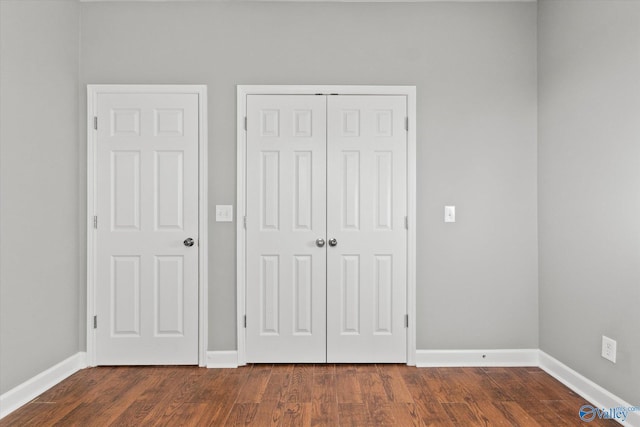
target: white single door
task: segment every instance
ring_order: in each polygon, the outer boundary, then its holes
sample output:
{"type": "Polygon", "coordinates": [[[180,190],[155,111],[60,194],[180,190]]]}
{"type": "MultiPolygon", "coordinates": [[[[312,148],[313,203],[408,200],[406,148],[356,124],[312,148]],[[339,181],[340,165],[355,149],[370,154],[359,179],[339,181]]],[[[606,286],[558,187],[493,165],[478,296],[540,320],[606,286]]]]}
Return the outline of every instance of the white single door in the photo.
{"type": "Polygon", "coordinates": [[[96,198],[97,227],[96,234],[96,361],[98,365],[198,364],[198,96],[194,94],[99,94],[97,99],[96,198]]]}
{"type": "Polygon", "coordinates": [[[248,362],[324,362],[326,358],[326,246],[322,246],[326,233],[326,105],[324,96],[249,95],[247,101],[247,137],[246,276],[246,356],[248,362]]]}
{"type": "Polygon", "coordinates": [[[405,127],[406,96],[328,96],[327,190],[327,361],[332,363],[371,362],[407,362],[405,325],[407,277],[407,234],[405,219],[407,214],[406,165],[407,132],[405,127]]]}

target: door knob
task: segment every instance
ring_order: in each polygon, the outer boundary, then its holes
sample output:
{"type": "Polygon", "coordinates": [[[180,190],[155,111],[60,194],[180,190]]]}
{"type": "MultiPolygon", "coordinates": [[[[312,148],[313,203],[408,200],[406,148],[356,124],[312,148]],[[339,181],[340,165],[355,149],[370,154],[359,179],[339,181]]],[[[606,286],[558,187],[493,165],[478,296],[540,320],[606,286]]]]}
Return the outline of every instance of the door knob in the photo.
{"type": "Polygon", "coordinates": [[[332,238],[328,240],[328,244],[333,247],[337,245],[337,240],[334,238],[332,238]]]}
{"type": "Polygon", "coordinates": [[[195,242],[193,238],[188,238],[183,241],[185,242],[183,242],[186,247],[190,247],[194,245],[195,242]]]}
{"type": "Polygon", "coordinates": [[[317,238],[315,242],[317,247],[323,247],[325,244],[325,240],[321,238],[317,238]]]}

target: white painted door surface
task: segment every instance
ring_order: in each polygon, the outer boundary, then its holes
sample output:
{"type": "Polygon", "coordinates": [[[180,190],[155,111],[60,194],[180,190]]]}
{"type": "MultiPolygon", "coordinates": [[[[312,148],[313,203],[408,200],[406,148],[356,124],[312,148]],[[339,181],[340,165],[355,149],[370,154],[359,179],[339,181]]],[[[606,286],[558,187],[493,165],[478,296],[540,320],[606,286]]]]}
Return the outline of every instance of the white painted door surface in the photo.
{"type": "Polygon", "coordinates": [[[98,118],[96,167],[97,221],[96,279],[96,362],[100,365],[198,364],[198,98],[196,94],[99,94],[97,101],[98,118]],[[184,241],[189,238],[194,240],[194,246],[185,246],[184,241]]]}
{"type": "Polygon", "coordinates": [[[336,239],[337,244],[327,248],[327,361],[332,363],[365,362],[406,362],[406,263],[407,231],[405,227],[406,203],[406,162],[407,132],[405,128],[406,96],[329,96],[328,101],[327,239],[336,239]]]}
{"type": "Polygon", "coordinates": [[[326,341],[326,246],[320,247],[315,243],[318,238],[326,239],[326,180],[325,176],[326,106],[324,96],[309,96],[249,95],[247,101],[247,239],[246,279],[247,283],[246,356],[248,362],[324,362],[326,341]]]}
{"type": "Polygon", "coordinates": [[[407,231],[405,227],[406,204],[406,96],[370,96],[248,95],[247,100],[247,184],[246,299],[247,303],[246,354],[248,362],[406,362],[406,263],[407,231]],[[316,244],[317,238],[327,242],[322,246],[316,244]]]}

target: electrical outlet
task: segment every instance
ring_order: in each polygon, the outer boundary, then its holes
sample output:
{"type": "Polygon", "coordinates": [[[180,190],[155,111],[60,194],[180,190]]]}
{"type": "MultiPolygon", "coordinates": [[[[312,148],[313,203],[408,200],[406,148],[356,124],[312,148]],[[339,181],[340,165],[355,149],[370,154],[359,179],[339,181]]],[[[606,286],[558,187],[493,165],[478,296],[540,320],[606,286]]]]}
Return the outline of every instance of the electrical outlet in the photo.
{"type": "Polygon", "coordinates": [[[602,357],[609,360],[614,363],[616,363],[616,359],[617,343],[616,341],[603,335],[602,338],[602,354],[601,352],[602,357]]]}

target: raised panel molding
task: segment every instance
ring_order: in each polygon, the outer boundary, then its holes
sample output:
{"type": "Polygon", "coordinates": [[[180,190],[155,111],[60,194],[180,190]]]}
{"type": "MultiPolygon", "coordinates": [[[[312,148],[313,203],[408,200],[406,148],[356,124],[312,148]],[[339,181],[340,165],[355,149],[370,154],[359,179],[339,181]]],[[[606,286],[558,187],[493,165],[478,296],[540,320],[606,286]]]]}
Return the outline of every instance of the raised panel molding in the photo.
{"type": "Polygon", "coordinates": [[[293,115],[294,113],[294,126],[293,135],[296,137],[312,137],[312,110],[294,110],[293,115]]]}
{"type": "Polygon", "coordinates": [[[140,119],[141,111],[138,109],[112,109],[110,115],[111,119],[110,134],[112,136],[140,136],[140,119]]]}
{"type": "Polygon", "coordinates": [[[113,256],[111,259],[111,285],[110,283],[113,304],[111,308],[113,322],[111,326],[111,332],[112,336],[128,337],[138,337],[140,333],[140,256],[113,256]]]}
{"type": "Polygon", "coordinates": [[[346,110],[342,112],[342,137],[356,137],[360,136],[360,110],[346,110]]]}
{"type": "Polygon", "coordinates": [[[392,214],[393,212],[393,158],[391,152],[376,152],[376,188],[374,205],[375,213],[375,228],[378,230],[391,230],[393,222],[392,214]]]}
{"type": "Polygon", "coordinates": [[[342,255],[342,262],[341,287],[341,334],[346,335],[350,335],[359,334],[360,330],[360,255],[342,255]]]}
{"type": "Polygon", "coordinates": [[[375,130],[374,135],[380,137],[393,136],[393,114],[392,110],[379,110],[375,112],[375,120],[376,126],[375,130]]]}
{"type": "Polygon", "coordinates": [[[280,133],[280,120],[279,115],[280,115],[278,110],[262,110],[261,115],[260,126],[261,136],[268,137],[278,137],[280,133]]]}
{"type": "Polygon", "coordinates": [[[312,258],[308,255],[300,255],[294,257],[294,297],[293,301],[294,305],[294,334],[299,335],[310,335],[312,332],[312,276],[312,258]]]}
{"type": "Polygon", "coordinates": [[[391,334],[392,330],[393,306],[392,302],[393,286],[393,255],[375,255],[374,280],[375,291],[374,294],[374,313],[375,325],[374,334],[391,334]]]}
{"type": "Polygon", "coordinates": [[[280,283],[279,272],[279,255],[263,255],[261,258],[261,274],[260,279],[261,283],[260,288],[261,312],[261,335],[269,335],[278,334],[279,330],[279,287],[280,283]]]}
{"type": "Polygon", "coordinates": [[[154,109],[154,136],[184,136],[184,109],[154,109]]]}
{"type": "Polygon", "coordinates": [[[155,256],[154,299],[154,314],[155,336],[182,336],[184,332],[183,323],[184,318],[183,314],[184,310],[184,260],[182,256],[155,256]]]}
{"type": "Polygon", "coordinates": [[[155,170],[154,179],[154,195],[155,201],[154,206],[155,230],[182,230],[184,226],[184,156],[182,151],[156,151],[154,154],[154,166],[155,170]]]}
{"type": "Polygon", "coordinates": [[[342,228],[345,230],[356,230],[360,228],[360,153],[356,151],[347,151],[343,153],[343,162],[342,169],[344,182],[341,187],[343,188],[342,201],[342,228]]]}
{"type": "Polygon", "coordinates": [[[313,205],[312,204],[313,197],[312,180],[312,151],[306,151],[304,152],[295,152],[295,177],[294,200],[294,229],[299,230],[311,230],[313,205]]]}
{"type": "Polygon", "coordinates": [[[262,230],[277,230],[279,227],[280,205],[279,188],[279,171],[280,165],[279,152],[275,151],[262,153],[262,166],[263,186],[261,190],[261,226],[262,230]]]}
{"type": "Polygon", "coordinates": [[[112,207],[111,212],[112,230],[117,231],[140,231],[140,164],[141,160],[139,151],[113,151],[111,154],[111,174],[112,178],[111,187],[111,202],[112,207]]]}

